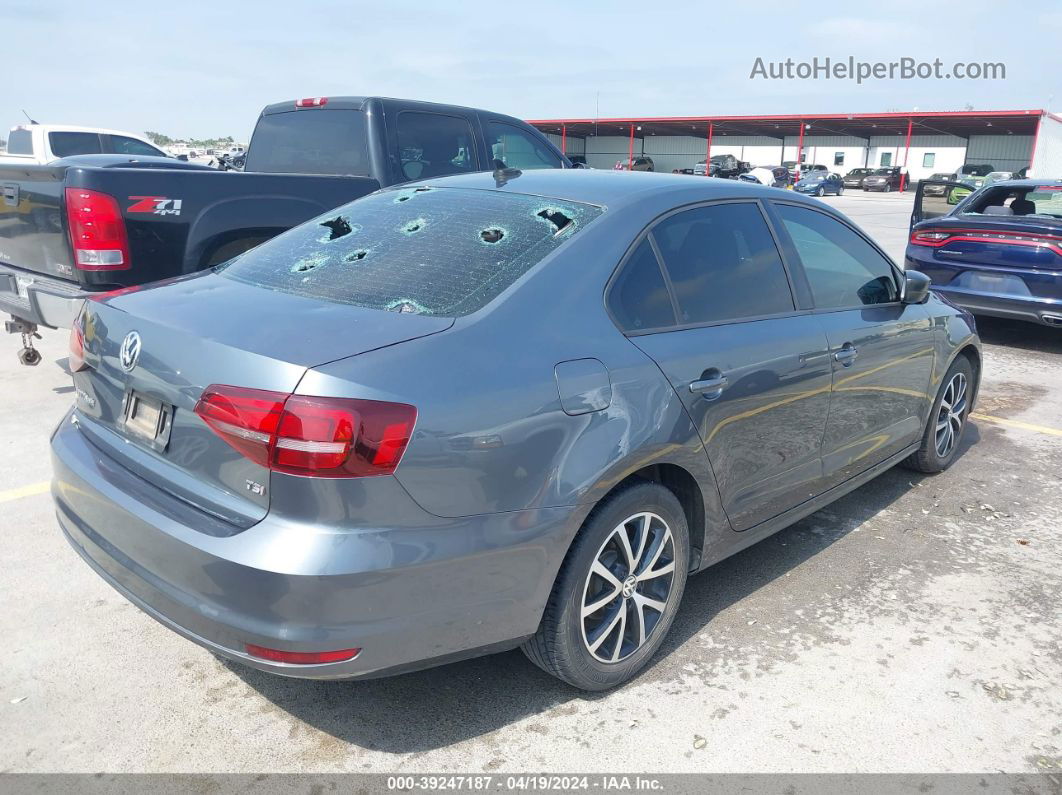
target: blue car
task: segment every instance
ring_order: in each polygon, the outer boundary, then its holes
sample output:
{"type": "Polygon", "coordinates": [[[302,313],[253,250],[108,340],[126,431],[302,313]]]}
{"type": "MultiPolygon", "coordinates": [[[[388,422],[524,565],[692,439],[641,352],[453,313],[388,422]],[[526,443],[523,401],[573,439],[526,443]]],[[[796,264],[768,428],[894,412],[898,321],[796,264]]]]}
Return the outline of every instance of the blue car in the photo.
{"type": "Polygon", "coordinates": [[[906,252],[906,269],[919,271],[931,277],[935,290],[975,314],[1018,319],[1053,326],[1062,326],[1062,180],[1010,180],[993,183],[976,190],[952,209],[944,200],[960,183],[923,181],[918,188],[912,218],[911,234],[906,252]],[[936,194],[941,184],[945,186],[941,196],[936,194]]]}
{"type": "Polygon", "coordinates": [[[813,172],[799,181],[794,186],[795,191],[820,197],[829,194],[842,195],[844,190],[843,178],[838,174],[834,173],[813,172]]]}

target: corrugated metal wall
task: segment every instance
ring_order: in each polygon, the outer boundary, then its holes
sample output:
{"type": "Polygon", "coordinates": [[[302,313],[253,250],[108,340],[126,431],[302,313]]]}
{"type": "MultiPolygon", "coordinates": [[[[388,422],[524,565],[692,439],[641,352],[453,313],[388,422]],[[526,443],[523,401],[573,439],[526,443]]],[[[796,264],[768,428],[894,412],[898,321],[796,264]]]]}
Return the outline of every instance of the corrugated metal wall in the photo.
{"type": "Polygon", "coordinates": [[[991,164],[996,171],[1016,171],[1029,165],[1033,140],[1031,136],[1006,135],[979,135],[970,137],[966,155],[966,162],[977,164],[991,164]]]}
{"type": "MultiPolygon", "coordinates": [[[[610,169],[614,167],[617,161],[626,160],[628,156],[630,140],[628,136],[589,136],[586,140],[586,148],[585,155],[589,166],[593,168],[610,169]]],[[[643,139],[635,137],[633,148],[635,156],[642,154],[643,139]]]]}
{"type": "Polygon", "coordinates": [[[562,147],[562,135],[551,133],[545,133],[546,137],[559,149],[563,149],[567,155],[585,155],[586,142],[584,138],[579,137],[567,136],[562,147]]]}
{"type": "Polygon", "coordinates": [[[1033,169],[1032,174],[1037,178],[1062,179],[1062,122],[1050,116],[1045,115],[1040,122],[1039,134],[1036,143],[1036,150],[1032,161],[1033,169]]]}

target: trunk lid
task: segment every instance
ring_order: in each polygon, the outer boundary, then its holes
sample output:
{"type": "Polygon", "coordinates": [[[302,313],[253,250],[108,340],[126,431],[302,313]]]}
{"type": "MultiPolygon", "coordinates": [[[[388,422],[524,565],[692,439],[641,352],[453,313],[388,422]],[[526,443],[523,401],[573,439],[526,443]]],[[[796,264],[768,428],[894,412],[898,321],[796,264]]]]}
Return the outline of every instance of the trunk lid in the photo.
{"type": "Polygon", "coordinates": [[[84,326],[86,370],[75,373],[76,403],[82,428],[95,444],[154,485],[240,528],[262,519],[269,507],[269,470],[240,454],[209,428],[193,410],[205,387],[214,383],[287,393],[293,392],[308,368],[445,330],[454,323],[452,318],[381,311],[325,302],[255,287],[207,272],[142,289],[132,288],[86,304],[84,326]],[[129,344],[123,361],[122,345],[135,333],[140,345],[136,361],[129,368],[129,344]],[[153,438],[146,425],[159,429],[153,438]],[[154,426],[156,409],[161,416],[154,426]]]}

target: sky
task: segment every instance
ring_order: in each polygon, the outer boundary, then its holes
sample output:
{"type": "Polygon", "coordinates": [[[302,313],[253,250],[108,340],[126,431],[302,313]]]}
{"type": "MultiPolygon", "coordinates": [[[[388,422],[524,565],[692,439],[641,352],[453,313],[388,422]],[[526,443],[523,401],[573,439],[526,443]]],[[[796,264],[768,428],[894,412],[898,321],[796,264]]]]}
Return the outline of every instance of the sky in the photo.
{"type": "Polygon", "coordinates": [[[22,108],[41,123],[79,124],[198,138],[228,135],[247,140],[263,105],[306,96],[381,95],[477,106],[524,118],[552,118],[862,112],[927,110],[1062,108],[1059,43],[1062,39],[1062,2],[1055,0],[937,2],[930,0],[823,2],[804,0],[729,2],[546,2],[335,2],[259,0],[255,3],[182,1],[153,3],[0,0],[4,79],[0,81],[0,131],[24,120],[22,108]],[[888,62],[905,56],[921,61],[1003,62],[1007,79],[871,81],[749,79],[755,61],[809,60],[813,57],[888,62]]]}

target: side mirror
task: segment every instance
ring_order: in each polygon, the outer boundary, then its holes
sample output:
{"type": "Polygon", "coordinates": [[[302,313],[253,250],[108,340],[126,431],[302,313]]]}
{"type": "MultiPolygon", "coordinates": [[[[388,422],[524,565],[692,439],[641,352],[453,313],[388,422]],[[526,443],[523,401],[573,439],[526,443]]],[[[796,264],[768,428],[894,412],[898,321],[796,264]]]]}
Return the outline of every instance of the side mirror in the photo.
{"type": "Polygon", "coordinates": [[[918,271],[909,270],[904,272],[904,285],[902,299],[903,304],[920,304],[925,302],[928,298],[930,288],[932,283],[930,277],[918,271]]]}

